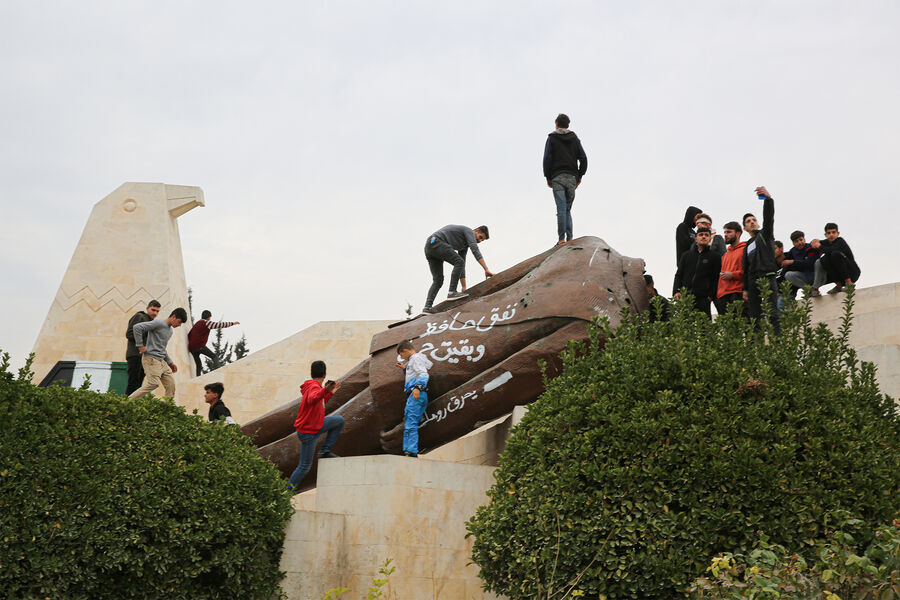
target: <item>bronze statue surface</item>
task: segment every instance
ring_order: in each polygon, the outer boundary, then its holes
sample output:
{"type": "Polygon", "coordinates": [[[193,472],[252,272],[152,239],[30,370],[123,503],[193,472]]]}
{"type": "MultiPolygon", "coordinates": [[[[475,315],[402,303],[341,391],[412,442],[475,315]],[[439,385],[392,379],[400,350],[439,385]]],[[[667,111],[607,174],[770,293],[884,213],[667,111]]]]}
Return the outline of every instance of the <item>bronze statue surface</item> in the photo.
{"type": "MultiPolygon", "coordinates": [[[[343,456],[401,452],[404,408],[403,371],[396,366],[396,344],[407,338],[433,362],[428,389],[429,403],[419,431],[420,448],[432,448],[462,436],[479,424],[507,414],[514,406],[532,403],[544,390],[539,360],[545,361],[550,378],[561,368],[558,356],[569,340],[586,340],[588,323],[595,317],[606,316],[616,325],[624,308],[643,312],[650,304],[643,279],[643,260],[622,256],[597,237],[582,237],[531,258],[469,289],[467,298],[437,304],[438,313],[421,315],[393,325],[373,337],[369,357],[340,378],[343,386],[326,405],[326,414],[341,414],[346,423],[333,452],[343,456]]],[[[299,399],[245,424],[241,430],[255,439],[261,455],[273,461],[287,478],[298,464],[300,443],[293,431],[299,399]]]]}

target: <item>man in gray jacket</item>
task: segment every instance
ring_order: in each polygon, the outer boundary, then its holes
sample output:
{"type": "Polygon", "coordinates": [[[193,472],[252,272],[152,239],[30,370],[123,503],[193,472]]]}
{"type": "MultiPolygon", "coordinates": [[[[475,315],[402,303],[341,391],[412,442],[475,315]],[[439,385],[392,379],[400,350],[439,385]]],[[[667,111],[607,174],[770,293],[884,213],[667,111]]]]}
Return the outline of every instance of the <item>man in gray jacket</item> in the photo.
{"type": "Polygon", "coordinates": [[[143,385],[128,397],[134,399],[142,397],[154,391],[162,383],[167,397],[174,397],[175,391],[175,384],[173,373],[177,372],[177,366],[170,358],[165,348],[173,333],[173,328],[178,327],[187,320],[187,314],[184,308],[175,308],[167,319],[158,319],[134,325],[133,330],[136,345],[142,356],[142,365],[145,375],[143,385]]]}
{"type": "Polygon", "coordinates": [[[450,278],[448,300],[468,297],[465,270],[466,255],[469,250],[484,270],[486,278],[494,274],[489,270],[481,253],[478,248],[478,244],[490,238],[486,224],[473,229],[460,225],[447,225],[434,233],[427,239],[424,251],[433,278],[422,313],[434,314],[433,303],[444,281],[443,263],[448,261],[453,267],[450,278]],[[462,287],[462,292],[456,291],[459,283],[462,287]]]}

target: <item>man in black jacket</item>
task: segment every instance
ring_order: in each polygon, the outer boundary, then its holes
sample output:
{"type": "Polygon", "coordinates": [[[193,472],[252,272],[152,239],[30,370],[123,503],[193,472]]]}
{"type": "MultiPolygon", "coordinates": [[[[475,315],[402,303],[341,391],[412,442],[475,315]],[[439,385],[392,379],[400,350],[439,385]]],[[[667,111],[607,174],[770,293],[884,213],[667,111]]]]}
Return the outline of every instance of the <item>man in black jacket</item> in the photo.
{"type": "Polygon", "coordinates": [[[776,278],[778,267],[775,257],[774,234],[774,200],[763,185],[755,189],[758,198],[763,200],[763,223],[761,229],[755,216],[749,212],[743,216],[743,228],[751,236],[744,248],[743,259],[744,280],[743,299],[747,302],[749,317],[758,321],[762,315],[762,298],[759,287],[759,280],[765,280],[762,284],[771,290],[769,297],[774,330],[776,334],[780,333],[777,305],[778,289],[776,278]]]}
{"type": "Polygon", "coordinates": [[[587,170],[587,157],[580,141],[576,134],[568,129],[571,120],[564,114],[559,114],[555,120],[556,129],[549,134],[545,146],[543,160],[543,171],[548,187],[552,188],[557,210],[558,246],[574,238],[571,211],[575,196],[575,191],[587,170]]]}
{"type": "Polygon", "coordinates": [[[205,394],[205,402],[210,405],[208,416],[209,422],[216,422],[223,419],[227,424],[236,424],[231,415],[230,411],[225,405],[221,398],[224,391],[224,385],[220,382],[214,382],[204,386],[205,394]]]}
{"type": "Polygon", "coordinates": [[[814,240],[815,244],[822,253],[821,264],[825,271],[827,282],[833,282],[837,285],[827,293],[834,294],[844,291],[844,287],[856,282],[861,274],[861,270],[855,260],[852,251],[846,241],[841,237],[836,223],[826,223],[825,228],[825,240],[820,241],[814,240]]]}
{"type": "Polygon", "coordinates": [[[132,316],[127,325],[126,334],[127,343],[126,356],[128,380],[125,394],[129,395],[140,387],[145,375],[142,365],[142,357],[135,343],[133,328],[135,324],[151,321],[157,317],[161,307],[160,303],[156,300],[151,300],[147,306],[146,311],[139,311],[132,316]]]}
{"type": "Polygon", "coordinates": [[[681,288],[686,288],[693,296],[696,309],[704,313],[711,318],[711,302],[717,297],[718,280],[721,269],[721,256],[711,250],[711,230],[705,226],[697,229],[695,240],[697,246],[696,250],[685,252],[682,256],[675,277],[675,283],[674,298],[681,298],[681,288]]]}

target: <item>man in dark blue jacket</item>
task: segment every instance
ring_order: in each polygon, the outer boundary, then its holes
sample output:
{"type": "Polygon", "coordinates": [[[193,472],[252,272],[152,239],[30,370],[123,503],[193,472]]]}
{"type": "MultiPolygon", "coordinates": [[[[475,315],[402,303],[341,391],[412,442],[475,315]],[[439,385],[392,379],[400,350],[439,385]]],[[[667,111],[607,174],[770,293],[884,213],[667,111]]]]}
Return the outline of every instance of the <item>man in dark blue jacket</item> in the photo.
{"type": "Polygon", "coordinates": [[[581,143],[576,134],[568,129],[571,120],[564,114],[559,114],[555,120],[556,129],[549,134],[545,145],[543,161],[543,171],[548,187],[552,188],[557,210],[558,246],[574,238],[571,211],[575,196],[575,190],[580,184],[587,169],[587,158],[581,143]]]}
{"type": "Polygon", "coordinates": [[[796,289],[802,289],[808,286],[819,287],[815,283],[814,277],[816,260],[820,257],[820,252],[810,244],[806,243],[804,232],[797,230],[790,235],[793,246],[785,255],[782,265],[785,279],[792,284],[792,295],[796,294],[796,289]]]}

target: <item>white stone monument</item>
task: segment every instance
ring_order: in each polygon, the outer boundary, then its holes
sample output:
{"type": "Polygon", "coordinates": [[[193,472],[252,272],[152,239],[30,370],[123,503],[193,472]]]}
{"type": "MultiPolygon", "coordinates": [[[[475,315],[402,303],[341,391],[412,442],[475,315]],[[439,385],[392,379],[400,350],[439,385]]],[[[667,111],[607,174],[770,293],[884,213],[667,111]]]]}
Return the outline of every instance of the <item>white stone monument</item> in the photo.
{"type": "MultiPolygon", "coordinates": [[[[34,381],[38,383],[59,360],[124,361],[126,348],[125,330],[129,318],[137,311],[145,308],[149,300],[156,299],[163,305],[159,315],[164,318],[176,307],[188,308],[187,292],[177,218],[197,206],[205,206],[203,193],[200,187],[128,182],[122,185],[94,206],[35,344],[34,381]]],[[[178,383],[190,377],[193,369],[186,343],[188,325],[176,329],[167,350],[179,368],[175,376],[178,383]]]]}

